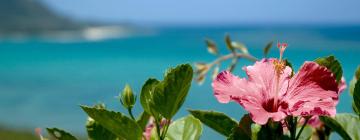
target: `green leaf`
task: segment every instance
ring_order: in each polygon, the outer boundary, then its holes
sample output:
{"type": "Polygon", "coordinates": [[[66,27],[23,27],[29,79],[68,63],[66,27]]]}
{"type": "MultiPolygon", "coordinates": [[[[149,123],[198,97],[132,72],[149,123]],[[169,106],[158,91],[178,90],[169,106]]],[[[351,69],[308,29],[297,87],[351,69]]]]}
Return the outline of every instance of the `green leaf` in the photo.
{"type": "Polygon", "coordinates": [[[352,80],[350,81],[349,86],[349,92],[352,97],[354,93],[355,84],[357,83],[357,80],[355,76],[354,76],[352,80]]]}
{"type": "Polygon", "coordinates": [[[360,140],[360,121],[359,117],[352,114],[345,113],[341,113],[336,115],[335,119],[342,127],[353,140],[360,140]]]}
{"type": "Polygon", "coordinates": [[[86,128],[89,139],[90,140],[115,140],[117,139],[116,135],[115,135],[111,132],[102,126],[94,120],[93,119],[89,117],[87,122],[86,124],[86,128]]]}
{"type": "Polygon", "coordinates": [[[233,48],[237,49],[246,54],[248,54],[248,50],[244,44],[239,42],[233,42],[230,44],[234,47],[233,48]]]}
{"type": "Polygon", "coordinates": [[[360,116],[360,109],[359,111],[357,107],[356,107],[354,102],[352,102],[352,108],[354,112],[360,116]]]}
{"type": "Polygon", "coordinates": [[[160,139],[157,134],[155,126],[151,131],[150,140],[160,140],[160,139]]]}
{"type": "Polygon", "coordinates": [[[358,66],[356,70],[353,78],[350,82],[349,87],[350,95],[352,96],[354,91],[355,85],[358,80],[359,78],[360,80],[360,66],[358,66]]]}
{"type": "Polygon", "coordinates": [[[355,77],[358,79],[360,79],[360,64],[357,68],[357,69],[355,73],[355,77]]]}
{"type": "Polygon", "coordinates": [[[180,65],[175,68],[169,69],[165,75],[165,76],[164,80],[157,84],[154,89],[154,93],[152,97],[151,106],[149,106],[155,110],[155,111],[160,113],[164,118],[170,119],[175,115],[180,108],[184,102],[190,88],[192,80],[193,72],[191,65],[187,64],[184,64],[180,65]]]}
{"type": "Polygon", "coordinates": [[[357,81],[357,83],[355,85],[353,96],[355,111],[359,111],[360,109],[360,81],[357,81]]]}
{"type": "Polygon", "coordinates": [[[247,114],[243,116],[238,126],[237,126],[232,129],[232,133],[229,137],[228,140],[251,140],[252,137],[251,126],[253,122],[251,119],[249,114],[247,114]]]}
{"type": "Polygon", "coordinates": [[[63,130],[56,128],[46,128],[49,134],[50,135],[54,138],[58,140],[77,140],[74,136],[67,132],[66,132],[63,130]]]}
{"type": "Polygon", "coordinates": [[[343,73],[341,65],[339,61],[333,56],[327,56],[329,57],[324,57],[318,58],[315,60],[314,61],[319,64],[319,65],[324,66],[332,72],[335,76],[337,83],[340,83],[341,81],[342,75],[343,73]]]}
{"type": "Polygon", "coordinates": [[[273,41],[272,41],[267,44],[266,45],[264,48],[264,57],[267,58],[267,56],[273,44],[273,41]]]}
{"type": "MultiPolygon", "coordinates": [[[[201,63],[196,63],[194,64],[195,68],[196,68],[195,73],[197,76],[195,79],[197,83],[201,85],[205,80],[207,74],[210,69],[209,65],[205,63],[203,63],[199,62],[201,63]]],[[[218,63],[217,66],[219,65],[218,63]]]]}
{"type": "Polygon", "coordinates": [[[336,122],[338,121],[330,117],[325,116],[321,116],[319,117],[322,122],[327,126],[338,133],[344,140],[351,140],[351,137],[349,135],[339,122],[336,122]]]}
{"type": "Polygon", "coordinates": [[[213,111],[197,110],[189,110],[189,111],[193,116],[197,118],[203,123],[209,127],[223,135],[228,137],[232,132],[232,129],[238,125],[238,123],[234,120],[223,113],[213,111]]]}
{"type": "Polygon", "coordinates": [[[260,131],[258,132],[256,137],[261,140],[264,139],[278,140],[279,139],[285,139],[289,138],[287,136],[283,134],[283,125],[279,122],[275,122],[270,119],[269,120],[267,123],[267,124],[261,126],[260,131]]]}
{"type": "Polygon", "coordinates": [[[215,42],[209,39],[205,39],[205,42],[207,46],[208,52],[215,55],[218,55],[219,53],[216,45],[215,42]]]}
{"type": "Polygon", "coordinates": [[[146,126],[151,116],[146,112],[144,111],[137,120],[137,124],[141,127],[144,132],[146,127],[146,126]]]}
{"type": "Polygon", "coordinates": [[[228,49],[233,53],[235,52],[235,48],[233,47],[232,42],[230,37],[231,36],[227,34],[225,37],[225,42],[228,49]]]}
{"type": "Polygon", "coordinates": [[[257,137],[258,131],[259,133],[261,129],[261,125],[257,124],[253,124],[251,128],[252,135],[251,139],[253,140],[257,140],[258,138],[257,137]]]}
{"type": "Polygon", "coordinates": [[[97,122],[117,136],[123,139],[134,140],[141,140],[142,136],[142,129],[138,126],[136,122],[130,118],[124,115],[119,112],[110,111],[103,109],[94,108],[85,106],[81,106],[82,109],[92,118],[97,122]]]}
{"type": "MultiPolygon", "coordinates": [[[[89,139],[90,140],[115,140],[117,139],[116,135],[115,135],[111,132],[102,126],[97,122],[90,117],[89,117],[86,123],[86,128],[89,139]]],[[[95,104],[94,108],[103,109],[105,109],[105,105],[101,103],[96,105],[95,104]]]]}
{"type": "Polygon", "coordinates": [[[147,80],[143,86],[141,91],[140,100],[142,106],[144,110],[144,111],[153,116],[157,118],[158,118],[158,113],[151,108],[150,105],[153,99],[152,98],[154,93],[154,89],[157,84],[161,82],[156,79],[151,78],[147,80]]]}
{"type": "Polygon", "coordinates": [[[181,118],[170,124],[166,137],[166,140],[199,140],[202,133],[202,127],[201,122],[197,119],[190,115],[189,116],[181,118]]]}

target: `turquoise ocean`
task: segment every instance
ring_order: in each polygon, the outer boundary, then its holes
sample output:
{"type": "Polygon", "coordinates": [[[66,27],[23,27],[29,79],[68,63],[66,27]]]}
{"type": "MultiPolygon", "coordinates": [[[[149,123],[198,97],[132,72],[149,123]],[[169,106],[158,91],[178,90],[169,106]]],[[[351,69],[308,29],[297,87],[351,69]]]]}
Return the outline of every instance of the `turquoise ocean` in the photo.
{"type": "MultiPolygon", "coordinates": [[[[228,53],[224,44],[223,38],[226,33],[230,34],[233,40],[240,41],[247,45],[250,53],[259,58],[263,58],[263,47],[270,41],[288,42],[289,46],[284,55],[292,62],[296,71],[304,61],[310,61],[322,56],[335,55],[341,62],[347,84],[351,80],[355,69],[360,63],[360,26],[306,26],[284,27],[277,27],[180,27],[154,28],[151,34],[140,34],[122,38],[99,41],[86,41],[82,40],[70,42],[63,42],[34,39],[22,41],[8,41],[4,40],[0,42],[0,125],[16,128],[25,128],[32,132],[35,127],[58,127],[78,135],[85,135],[85,128],[86,114],[80,109],[79,105],[91,105],[102,102],[106,104],[108,108],[126,113],[116,97],[126,83],[130,84],[135,92],[139,94],[142,84],[150,77],[162,79],[166,69],[181,63],[209,62],[216,58],[207,52],[204,42],[205,37],[215,40],[220,48],[222,54],[228,53]]],[[[176,118],[188,115],[187,109],[210,109],[223,112],[238,120],[245,112],[237,103],[221,104],[216,101],[212,93],[211,81],[209,77],[202,86],[193,82],[190,92],[183,107],[177,114],[176,118]]],[[[351,98],[347,90],[340,96],[340,102],[337,108],[339,112],[352,112],[351,105],[351,98]]],[[[206,127],[202,139],[223,139],[223,137],[206,127]]],[[[253,64],[246,60],[240,60],[235,73],[241,76],[245,76],[241,66],[253,64]]],[[[279,52],[274,46],[271,50],[270,56],[277,57],[279,52]]],[[[135,114],[142,112],[139,102],[135,108],[135,114]]],[[[222,66],[226,66],[225,62],[222,66]]]]}

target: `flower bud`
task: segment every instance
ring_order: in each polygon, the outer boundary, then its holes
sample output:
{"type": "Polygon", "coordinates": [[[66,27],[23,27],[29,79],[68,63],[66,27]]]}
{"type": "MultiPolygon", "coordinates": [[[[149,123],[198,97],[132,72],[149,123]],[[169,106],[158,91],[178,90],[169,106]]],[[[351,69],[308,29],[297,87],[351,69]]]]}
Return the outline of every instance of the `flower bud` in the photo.
{"type": "Polygon", "coordinates": [[[134,105],[136,101],[136,95],[135,97],[131,88],[128,84],[126,84],[121,94],[120,99],[121,104],[126,108],[132,108],[134,105]]]}

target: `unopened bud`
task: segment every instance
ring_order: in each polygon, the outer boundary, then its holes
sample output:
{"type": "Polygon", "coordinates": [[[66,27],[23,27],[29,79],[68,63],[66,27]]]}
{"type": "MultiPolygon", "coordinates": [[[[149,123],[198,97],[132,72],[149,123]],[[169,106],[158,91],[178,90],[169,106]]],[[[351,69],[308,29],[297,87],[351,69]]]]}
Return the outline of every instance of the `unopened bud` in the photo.
{"type": "Polygon", "coordinates": [[[132,89],[131,88],[128,84],[126,84],[122,92],[120,97],[120,101],[125,108],[132,108],[134,105],[136,101],[136,97],[133,93],[132,89]]]}

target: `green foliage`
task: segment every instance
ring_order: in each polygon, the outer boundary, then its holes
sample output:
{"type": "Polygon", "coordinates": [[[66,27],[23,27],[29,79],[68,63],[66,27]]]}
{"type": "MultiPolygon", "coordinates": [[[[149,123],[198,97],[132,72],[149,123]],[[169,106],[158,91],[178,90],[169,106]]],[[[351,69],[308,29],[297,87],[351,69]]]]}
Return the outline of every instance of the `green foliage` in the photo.
{"type": "Polygon", "coordinates": [[[260,130],[257,134],[257,136],[256,136],[258,140],[268,139],[273,140],[284,139],[288,139],[288,137],[287,136],[283,134],[283,127],[281,123],[279,122],[273,122],[270,118],[268,122],[268,123],[264,125],[262,125],[260,130]]]}
{"type": "Polygon", "coordinates": [[[213,111],[197,110],[189,110],[189,111],[192,115],[198,119],[203,123],[214,130],[227,137],[232,133],[232,129],[235,127],[237,127],[238,123],[234,120],[223,113],[213,111]]]}
{"type": "Polygon", "coordinates": [[[151,116],[146,112],[144,112],[146,111],[142,112],[140,116],[137,120],[138,121],[136,121],[138,125],[142,128],[143,131],[145,131],[145,128],[151,116]]]}
{"type": "Polygon", "coordinates": [[[360,83],[358,80],[357,83],[355,85],[353,96],[353,101],[354,99],[353,103],[354,101],[354,106],[353,106],[355,111],[360,115],[359,110],[360,112],[360,83]]]}
{"type": "Polygon", "coordinates": [[[142,134],[142,130],[138,124],[133,120],[128,117],[127,117],[119,112],[108,111],[108,110],[89,107],[85,106],[81,106],[82,109],[92,118],[97,122],[110,131],[118,137],[123,139],[136,140],[141,140],[142,134]]]}
{"type": "Polygon", "coordinates": [[[353,140],[360,140],[360,121],[359,117],[352,114],[343,113],[341,114],[337,114],[335,118],[335,119],[347,133],[351,138],[353,140]]]}
{"type": "Polygon", "coordinates": [[[334,75],[338,84],[339,83],[341,82],[342,75],[343,73],[341,65],[339,61],[333,56],[327,56],[329,57],[324,57],[318,58],[315,60],[314,61],[319,64],[319,65],[324,66],[330,70],[334,75]]]}
{"type": "Polygon", "coordinates": [[[339,122],[336,122],[338,121],[330,117],[325,116],[321,116],[319,117],[322,122],[328,127],[335,131],[345,140],[351,140],[351,137],[349,135],[339,122]]]}
{"type": "Polygon", "coordinates": [[[233,47],[232,42],[230,37],[231,36],[227,34],[225,37],[225,42],[227,47],[231,52],[235,52],[235,48],[233,47]]]}
{"type": "Polygon", "coordinates": [[[257,58],[251,55],[247,48],[243,43],[236,41],[232,41],[229,35],[227,33],[225,36],[225,42],[227,49],[231,52],[223,55],[220,55],[219,51],[214,41],[213,41],[209,39],[205,39],[205,42],[209,53],[213,54],[217,56],[218,57],[211,62],[210,63],[198,62],[195,63],[195,72],[196,76],[195,80],[198,84],[202,85],[205,80],[208,73],[212,72],[211,76],[214,80],[220,70],[220,64],[221,66],[224,61],[232,60],[231,61],[230,65],[228,65],[227,70],[231,72],[234,70],[237,65],[239,60],[246,59],[250,61],[254,62],[258,60],[257,58]]]}
{"type": "Polygon", "coordinates": [[[360,66],[358,66],[355,72],[355,77],[358,79],[360,79],[360,66]]]}
{"type": "Polygon", "coordinates": [[[352,80],[350,81],[349,88],[349,92],[352,97],[354,93],[355,84],[357,83],[357,78],[354,76],[352,80]]]}
{"type": "Polygon", "coordinates": [[[208,52],[215,55],[219,55],[219,52],[215,43],[215,42],[209,39],[205,39],[205,42],[207,46],[208,52]]]}
{"type": "Polygon", "coordinates": [[[166,140],[199,140],[202,132],[202,127],[201,122],[197,119],[190,115],[186,117],[184,117],[170,124],[168,132],[166,136],[166,140]]]}
{"type": "MultiPolygon", "coordinates": [[[[89,117],[86,123],[86,128],[89,140],[116,140],[117,137],[111,132],[105,128],[97,122],[90,117],[89,117]]],[[[105,109],[105,105],[103,104],[98,104],[94,106],[94,108],[103,109],[105,109]]]]}
{"type": "Polygon", "coordinates": [[[171,119],[177,112],[184,102],[189,90],[192,81],[193,71],[192,67],[188,64],[184,64],[168,70],[163,81],[160,82],[154,87],[153,92],[154,92],[150,102],[150,107],[167,119],[171,119]]]}
{"type": "Polygon", "coordinates": [[[230,44],[234,47],[233,48],[240,50],[242,53],[247,54],[249,53],[247,48],[243,43],[237,42],[233,42],[230,44]]]}
{"type": "Polygon", "coordinates": [[[140,100],[142,106],[145,112],[146,112],[157,118],[158,114],[150,107],[150,105],[153,99],[152,99],[154,95],[154,89],[157,84],[161,82],[155,79],[151,78],[147,80],[143,86],[141,91],[140,100]]]}
{"type": "Polygon", "coordinates": [[[154,128],[153,130],[152,128],[150,140],[160,140],[159,136],[156,134],[156,129],[154,128]]]}
{"type": "Polygon", "coordinates": [[[252,136],[251,126],[253,122],[251,119],[249,114],[245,114],[240,121],[239,125],[233,128],[232,131],[232,132],[229,137],[228,140],[251,140],[252,136]]]}
{"type": "Polygon", "coordinates": [[[89,118],[86,124],[86,128],[89,140],[116,140],[117,137],[112,133],[101,125],[94,120],[90,118],[89,118]]]}
{"type": "Polygon", "coordinates": [[[56,128],[47,128],[47,130],[50,136],[58,140],[77,140],[74,136],[67,132],[66,132],[63,130],[56,128]]]}
{"type": "Polygon", "coordinates": [[[354,102],[352,104],[352,108],[354,112],[360,116],[360,111],[356,106],[354,102]]]}
{"type": "Polygon", "coordinates": [[[264,57],[267,58],[267,56],[270,50],[273,45],[273,41],[272,41],[267,44],[266,45],[264,48],[264,57]]]}
{"type": "Polygon", "coordinates": [[[360,80],[360,66],[358,66],[356,70],[353,78],[350,83],[349,87],[350,95],[353,95],[354,91],[355,85],[357,82],[359,78],[360,80]]]}
{"type": "Polygon", "coordinates": [[[255,124],[253,124],[251,128],[252,135],[251,139],[253,140],[257,140],[258,138],[257,137],[258,131],[259,133],[261,129],[261,125],[255,124]]]}

